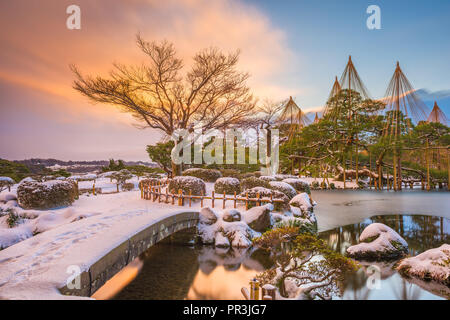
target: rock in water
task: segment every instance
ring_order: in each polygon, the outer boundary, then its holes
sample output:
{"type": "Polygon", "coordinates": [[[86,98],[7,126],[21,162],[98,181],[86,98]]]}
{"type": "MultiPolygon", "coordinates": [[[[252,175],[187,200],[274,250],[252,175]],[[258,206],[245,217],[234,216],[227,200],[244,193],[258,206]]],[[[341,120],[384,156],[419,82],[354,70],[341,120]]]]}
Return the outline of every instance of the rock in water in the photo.
{"type": "Polygon", "coordinates": [[[313,204],[310,197],[306,192],[296,195],[289,203],[291,206],[296,207],[300,209],[302,214],[301,216],[307,218],[313,211],[313,204]]]}
{"type": "Polygon", "coordinates": [[[249,227],[256,231],[261,232],[265,232],[271,225],[271,217],[270,213],[273,206],[271,205],[266,205],[264,206],[254,207],[245,212],[244,218],[249,227]]]}
{"type": "Polygon", "coordinates": [[[230,247],[230,243],[227,237],[222,234],[222,232],[217,232],[215,238],[215,246],[221,248],[226,248],[230,247]]]}
{"type": "Polygon", "coordinates": [[[239,211],[235,209],[229,209],[231,210],[226,210],[223,214],[223,215],[222,219],[227,222],[230,222],[241,221],[241,215],[239,211]]]}
{"type": "Polygon", "coordinates": [[[361,243],[357,245],[352,246],[347,249],[348,256],[360,260],[376,261],[377,260],[390,260],[400,258],[408,252],[408,244],[399,234],[389,227],[381,223],[373,223],[366,227],[361,234],[359,239],[361,243]]]}
{"type": "Polygon", "coordinates": [[[400,273],[409,276],[414,276],[422,280],[427,281],[432,280],[443,284],[450,288],[450,244],[443,244],[442,246],[428,250],[414,257],[403,259],[397,267],[400,273]]]}
{"type": "Polygon", "coordinates": [[[210,225],[216,223],[218,218],[216,213],[209,207],[205,207],[200,210],[199,217],[199,221],[201,224],[210,225]]]}

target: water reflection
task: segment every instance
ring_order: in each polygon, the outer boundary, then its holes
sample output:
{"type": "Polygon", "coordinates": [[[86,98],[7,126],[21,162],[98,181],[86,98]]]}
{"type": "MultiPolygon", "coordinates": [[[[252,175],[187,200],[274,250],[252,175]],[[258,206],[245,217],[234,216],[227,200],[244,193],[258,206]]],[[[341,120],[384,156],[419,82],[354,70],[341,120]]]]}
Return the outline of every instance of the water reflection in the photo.
{"type": "MultiPolygon", "coordinates": [[[[357,244],[360,235],[366,226],[375,222],[385,223],[401,235],[408,242],[410,255],[414,256],[432,248],[438,247],[445,243],[450,243],[450,222],[447,218],[418,215],[388,215],[386,216],[375,216],[367,219],[360,223],[344,226],[320,233],[320,237],[327,242],[332,249],[344,254],[349,246],[357,244]]],[[[439,297],[450,298],[450,288],[431,282],[426,282],[411,278],[406,279],[400,276],[394,268],[397,261],[382,263],[367,262],[361,261],[362,268],[356,274],[348,276],[343,286],[344,293],[341,299],[400,299],[404,300],[417,299],[435,299],[439,297]],[[369,289],[367,282],[372,273],[368,271],[372,266],[376,266],[381,271],[381,279],[378,289],[369,289]]]]}
{"type": "Polygon", "coordinates": [[[214,248],[209,246],[197,247],[178,246],[162,243],[149,249],[140,259],[144,261],[144,266],[137,278],[118,294],[114,299],[199,299],[203,300],[214,299],[244,299],[239,290],[244,286],[248,286],[249,280],[259,273],[271,267],[273,263],[266,252],[254,248],[248,249],[228,249],[214,248]]]}
{"type": "Polygon", "coordinates": [[[320,233],[320,238],[326,241],[332,249],[341,253],[345,254],[347,248],[352,245],[357,244],[359,237],[362,232],[369,224],[377,222],[385,224],[392,228],[404,238],[409,246],[409,253],[414,256],[423,252],[431,248],[435,248],[445,243],[450,243],[450,222],[447,218],[430,216],[414,215],[379,215],[364,220],[363,222],[340,227],[320,233]]]}

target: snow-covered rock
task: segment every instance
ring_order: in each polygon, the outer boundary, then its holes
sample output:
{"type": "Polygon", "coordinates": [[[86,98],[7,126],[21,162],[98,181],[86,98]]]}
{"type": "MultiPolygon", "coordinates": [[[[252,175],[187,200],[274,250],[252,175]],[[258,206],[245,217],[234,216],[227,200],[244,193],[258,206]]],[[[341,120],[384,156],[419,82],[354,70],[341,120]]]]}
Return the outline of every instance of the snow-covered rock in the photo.
{"type": "Polygon", "coordinates": [[[238,210],[234,209],[230,209],[223,212],[223,214],[222,219],[227,222],[230,222],[241,221],[241,214],[238,210]]]}
{"type": "Polygon", "coordinates": [[[414,276],[426,281],[433,280],[444,284],[450,288],[450,244],[443,244],[442,246],[428,250],[414,257],[403,259],[400,263],[397,268],[400,273],[409,276],[414,276]]]}
{"type": "Polygon", "coordinates": [[[200,210],[199,217],[199,222],[200,224],[209,225],[215,224],[218,219],[218,217],[216,213],[209,207],[205,207],[200,210]]]}
{"type": "Polygon", "coordinates": [[[230,242],[226,236],[224,236],[222,232],[217,232],[215,238],[215,246],[221,248],[226,248],[230,246],[230,242]]]}
{"type": "Polygon", "coordinates": [[[282,192],[290,199],[291,199],[297,195],[297,191],[289,184],[281,181],[272,181],[268,183],[271,185],[272,189],[282,192]]]}
{"type": "Polygon", "coordinates": [[[359,238],[360,243],[350,247],[346,250],[349,256],[360,260],[389,260],[398,258],[404,255],[408,252],[408,244],[399,234],[389,227],[381,223],[372,223],[364,229],[359,238]]]}
{"type": "Polygon", "coordinates": [[[240,181],[236,178],[228,177],[225,177],[217,179],[214,185],[214,191],[219,194],[223,194],[223,193],[231,195],[235,193],[236,192],[237,194],[240,193],[241,189],[240,181]]]}
{"type": "Polygon", "coordinates": [[[259,232],[263,232],[270,228],[271,224],[271,217],[270,213],[273,209],[273,205],[263,205],[265,206],[254,207],[250,209],[244,213],[244,220],[248,225],[252,229],[259,232]]]}
{"type": "Polygon", "coordinates": [[[301,193],[297,195],[288,203],[292,206],[299,208],[301,211],[301,216],[309,216],[309,212],[313,212],[313,203],[311,200],[310,196],[306,193],[301,193]]]}

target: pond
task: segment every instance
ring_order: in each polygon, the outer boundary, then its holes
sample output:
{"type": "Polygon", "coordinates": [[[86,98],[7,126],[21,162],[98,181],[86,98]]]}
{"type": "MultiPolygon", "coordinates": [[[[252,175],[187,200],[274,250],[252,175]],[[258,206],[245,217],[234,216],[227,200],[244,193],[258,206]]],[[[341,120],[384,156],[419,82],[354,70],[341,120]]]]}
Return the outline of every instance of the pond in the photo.
{"type": "MultiPolygon", "coordinates": [[[[408,242],[410,255],[416,255],[428,249],[437,247],[444,243],[450,243],[449,192],[439,192],[406,191],[395,193],[391,192],[359,191],[338,191],[313,191],[313,198],[319,203],[315,212],[318,218],[319,236],[326,241],[331,248],[342,253],[351,245],[356,243],[362,230],[371,222],[382,222],[395,230],[408,242]]],[[[133,278],[127,277],[126,285],[115,286],[115,291],[119,287],[123,289],[115,295],[113,299],[243,299],[240,289],[248,286],[249,280],[257,274],[271,267],[273,263],[267,253],[261,250],[214,249],[213,247],[194,247],[170,245],[162,243],[151,248],[139,258],[139,273],[135,272],[133,278]]],[[[356,274],[348,276],[342,285],[342,296],[336,299],[443,299],[449,297],[450,289],[427,282],[402,278],[392,267],[396,261],[386,264],[376,264],[381,272],[380,286],[371,290],[366,285],[368,277],[367,267],[375,264],[361,262],[363,266],[356,274]]],[[[128,272],[126,267],[123,272],[128,272]]]]}

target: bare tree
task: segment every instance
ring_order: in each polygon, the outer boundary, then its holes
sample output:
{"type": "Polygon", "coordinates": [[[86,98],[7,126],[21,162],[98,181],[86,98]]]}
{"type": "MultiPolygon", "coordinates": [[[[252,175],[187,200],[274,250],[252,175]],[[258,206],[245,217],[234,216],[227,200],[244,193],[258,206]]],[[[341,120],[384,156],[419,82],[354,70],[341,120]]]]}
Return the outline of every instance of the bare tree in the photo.
{"type": "MultiPolygon", "coordinates": [[[[177,57],[174,45],[166,41],[159,43],[145,41],[137,34],[137,45],[149,59],[149,64],[130,66],[115,63],[108,79],[100,76],[83,76],[76,66],[72,65],[71,68],[75,75],[74,88],[95,103],[104,103],[120,107],[125,112],[132,114],[138,120],[140,128],[150,128],[159,129],[169,136],[173,134],[177,129],[186,129],[191,130],[195,124],[202,123],[203,130],[220,129],[240,122],[251,113],[255,106],[255,101],[247,85],[248,73],[241,72],[236,68],[239,56],[239,51],[229,54],[225,54],[215,48],[204,49],[193,57],[194,62],[189,71],[183,73],[183,61],[177,57]]],[[[172,170],[174,175],[179,174],[179,168],[172,162],[172,170]]]]}

